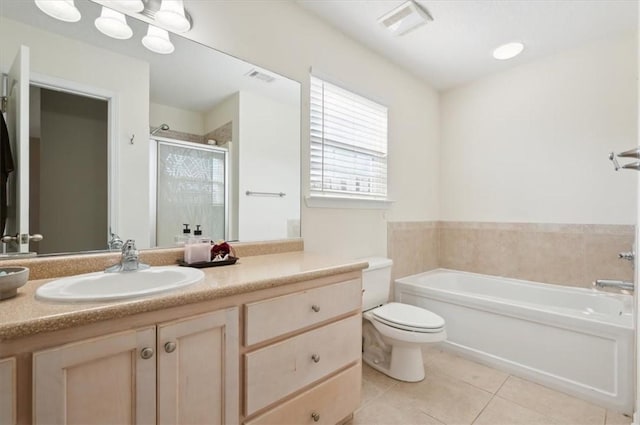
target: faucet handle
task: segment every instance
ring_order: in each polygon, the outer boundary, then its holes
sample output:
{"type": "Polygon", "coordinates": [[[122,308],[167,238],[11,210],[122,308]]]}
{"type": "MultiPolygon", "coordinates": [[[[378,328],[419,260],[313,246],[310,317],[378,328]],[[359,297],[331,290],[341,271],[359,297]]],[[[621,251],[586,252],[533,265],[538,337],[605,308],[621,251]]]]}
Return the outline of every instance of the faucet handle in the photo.
{"type": "Polygon", "coordinates": [[[125,243],[122,246],[122,255],[129,255],[134,254],[132,255],[137,255],[137,249],[135,244],[135,240],[131,239],[127,239],[125,243]]]}

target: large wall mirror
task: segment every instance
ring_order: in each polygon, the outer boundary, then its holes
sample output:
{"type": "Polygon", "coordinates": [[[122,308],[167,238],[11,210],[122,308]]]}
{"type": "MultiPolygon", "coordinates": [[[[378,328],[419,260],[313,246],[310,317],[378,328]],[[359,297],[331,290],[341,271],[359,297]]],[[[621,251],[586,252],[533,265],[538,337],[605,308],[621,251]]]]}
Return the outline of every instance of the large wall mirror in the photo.
{"type": "MultiPolygon", "coordinates": [[[[16,241],[4,245],[4,252],[35,252],[48,254],[108,249],[109,240],[114,233],[125,239],[135,239],[139,248],[172,246],[181,243],[185,223],[192,232],[197,226],[214,239],[251,241],[300,237],[300,83],[171,33],[170,39],[175,48],[171,54],[160,54],[147,50],[140,41],[148,32],[148,23],[126,16],[134,36],[124,40],[110,38],[98,31],[93,22],[101,15],[103,5],[87,0],[75,0],[82,19],[72,23],[59,21],[42,13],[31,0],[0,0],[0,70],[3,75],[4,116],[8,127],[15,171],[10,174],[6,202],[8,206],[5,235],[18,237],[16,241]],[[28,235],[43,234],[43,241],[30,241],[28,235]]],[[[195,16],[193,25],[202,25],[195,16]]]]}

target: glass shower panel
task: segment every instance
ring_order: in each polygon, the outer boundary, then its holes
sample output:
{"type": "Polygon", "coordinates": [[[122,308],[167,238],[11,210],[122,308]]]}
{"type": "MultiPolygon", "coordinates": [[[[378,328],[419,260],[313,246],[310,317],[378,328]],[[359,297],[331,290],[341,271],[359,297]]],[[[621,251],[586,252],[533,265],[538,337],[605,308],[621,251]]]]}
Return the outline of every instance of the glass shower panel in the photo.
{"type": "Polygon", "coordinates": [[[215,240],[226,239],[226,186],[225,182],[226,170],[226,152],[222,151],[165,142],[158,142],[157,157],[157,197],[156,242],[158,246],[176,245],[176,236],[182,235],[183,224],[189,224],[193,234],[196,225],[200,225],[204,236],[208,236],[215,240]]]}

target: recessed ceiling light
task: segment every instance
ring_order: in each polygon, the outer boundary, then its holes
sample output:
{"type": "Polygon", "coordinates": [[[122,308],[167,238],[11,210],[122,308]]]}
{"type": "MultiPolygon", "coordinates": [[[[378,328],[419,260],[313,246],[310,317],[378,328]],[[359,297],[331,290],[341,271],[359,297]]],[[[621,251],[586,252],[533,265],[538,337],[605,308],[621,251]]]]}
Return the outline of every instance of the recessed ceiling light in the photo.
{"type": "Polygon", "coordinates": [[[56,19],[67,22],[76,22],[81,19],[81,15],[78,9],[75,7],[74,0],[35,0],[35,3],[40,10],[46,14],[56,19]]]}
{"type": "Polygon", "coordinates": [[[394,34],[399,36],[404,35],[433,19],[427,11],[413,1],[409,0],[379,18],[376,20],[394,34]]]}
{"type": "Polygon", "coordinates": [[[512,42],[500,46],[493,50],[493,58],[500,60],[505,60],[510,59],[520,54],[524,49],[524,44],[519,42],[512,42]]]}
{"type": "Polygon", "coordinates": [[[121,13],[103,6],[100,17],[96,18],[94,24],[99,31],[108,36],[116,39],[120,39],[124,40],[132,37],[133,33],[132,29],[127,25],[125,16],[121,13]]]}

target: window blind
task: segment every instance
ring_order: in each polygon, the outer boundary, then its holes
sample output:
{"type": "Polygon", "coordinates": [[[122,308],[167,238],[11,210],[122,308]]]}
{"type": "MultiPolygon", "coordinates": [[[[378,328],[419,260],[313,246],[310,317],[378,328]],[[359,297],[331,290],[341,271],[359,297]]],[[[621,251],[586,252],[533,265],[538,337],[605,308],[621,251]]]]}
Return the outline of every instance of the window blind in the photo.
{"type": "Polygon", "coordinates": [[[311,75],[310,112],[310,185],[311,195],[329,195],[376,199],[387,199],[387,125],[388,111],[386,107],[311,75]]]}

